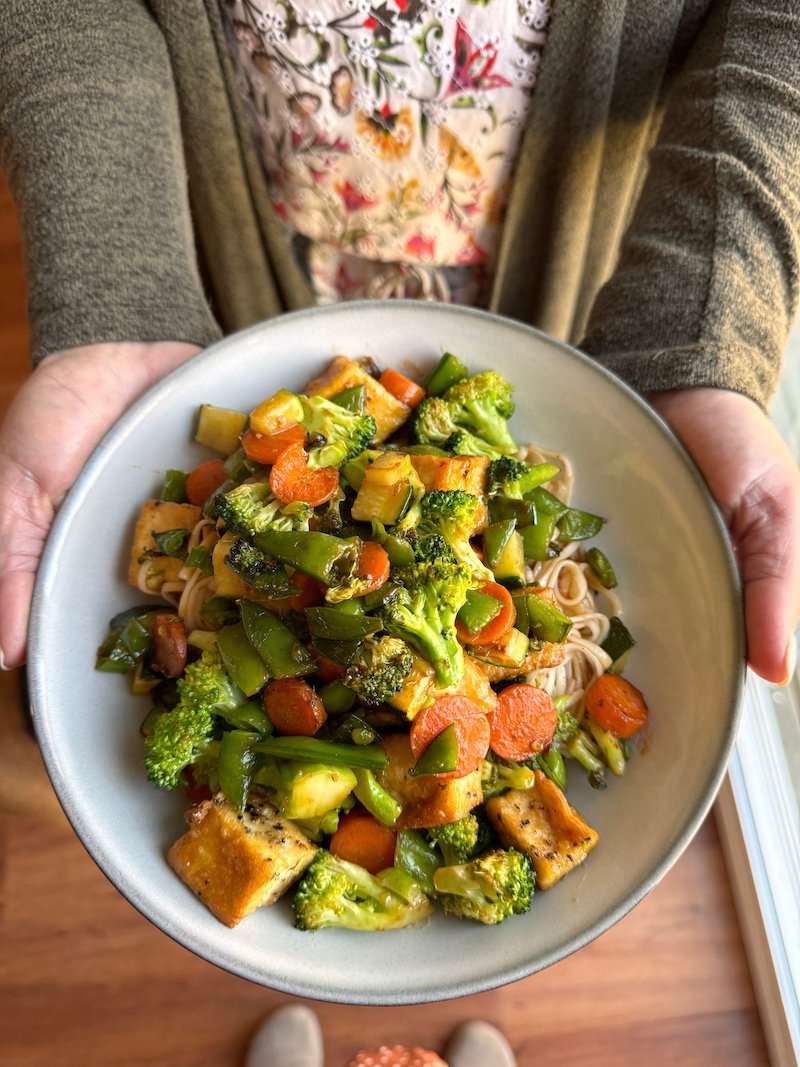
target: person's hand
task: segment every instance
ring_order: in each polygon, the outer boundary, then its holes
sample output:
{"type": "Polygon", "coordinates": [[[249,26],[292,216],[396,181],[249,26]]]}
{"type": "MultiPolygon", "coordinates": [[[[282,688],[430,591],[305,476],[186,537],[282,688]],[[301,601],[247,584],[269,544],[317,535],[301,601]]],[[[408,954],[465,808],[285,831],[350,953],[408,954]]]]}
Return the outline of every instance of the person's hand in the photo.
{"type": "Polygon", "coordinates": [[[68,350],[47,357],[32,374],[12,402],[0,431],[0,660],[4,669],[21,665],[25,658],[27,625],[35,575],[57,505],[104,434],[140,394],[169,371],[198,352],[198,346],[177,342],[97,344],[68,350]]]}
{"type": "Polygon", "coordinates": [[[793,631],[800,614],[800,474],[790,451],[767,416],[753,401],[742,395],[726,390],[699,388],[652,394],[648,399],[676,433],[699,468],[729,527],[743,584],[748,663],[755,672],[770,682],[787,683],[792,667],[793,631]]]}

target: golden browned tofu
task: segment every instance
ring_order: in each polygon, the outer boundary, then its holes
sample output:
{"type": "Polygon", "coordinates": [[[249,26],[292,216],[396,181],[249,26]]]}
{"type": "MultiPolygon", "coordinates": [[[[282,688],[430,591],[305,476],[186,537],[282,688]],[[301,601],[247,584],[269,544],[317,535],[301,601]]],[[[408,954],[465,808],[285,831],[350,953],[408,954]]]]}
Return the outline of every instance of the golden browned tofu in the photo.
{"type": "Polygon", "coordinates": [[[274,902],[300,877],[318,850],[291,821],[281,817],[276,809],[262,797],[255,796],[240,815],[219,792],[212,800],[203,801],[188,811],[189,830],[169,849],[168,860],[171,867],[222,923],[232,927],[256,909],[274,902]]]}
{"type": "Polygon", "coordinates": [[[183,565],[183,558],[170,557],[159,552],[153,534],[175,530],[192,530],[202,517],[202,509],[192,504],[148,499],[143,503],[135,526],[129,566],[128,579],[131,585],[138,586],[142,562],[148,561],[146,584],[148,591],[157,593],[165,581],[175,580],[183,565]]]}
{"type": "Polygon", "coordinates": [[[389,758],[388,766],[378,774],[379,781],[401,804],[402,812],[395,825],[399,830],[446,824],[466,816],[483,798],[481,775],[479,770],[461,778],[443,779],[431,775],[414,777],[410,774],[415,762],[407,734],[390,734],[384,738],[383,743],[389,758]]]}
{"type": "Polygon", "coordinates": [[[385,440],[405,423],[412,411],[409,407],[396,399],[391,393],[356,362],[344,356],[336,356],[323,374],[309,382],[305,391],[308,396],[319,395],[330,399],[346,389],[364,385],[367,411],[375,419],[377,428],[375,439],[379,443],[385,440]]]}
{"type": "Polygon", "coordinates": [[[563,643],[543,642],[541,648],[531,648],[522,663],[515,667],[484,663],[480,663],[489,682],[493,683],[527,674],[539,669],[556,666],[563,662],[566,655],[566,647],[563,643]]]}
{"type": "Polygon", "coordinates": [[[414,653],[414,665],[403,686],[388,702],[391,706],[404,713],[408,719],[413,719],[419,711],[443,695],[457,694],[466,696],[478,704],[487,712],[493,710],[497,701],[496,695],[492,689],[483,665],[468,656],[464,656],[464,672],[461,681],[456,685],[443,689],[437,686],[435,670],[432,665],[414,653]]]}
{"type": "Polygon", "coordinates": [[[505,847],[513,847],[527,854],[530,858],[536,873],[538,888],[548,889],[581,863],[598,842],[599,834],[586,823],[560,790],[543,772],[536,770],[534,786],[527,790],[512,790],[486,801],[486,812],[505,847]]]}

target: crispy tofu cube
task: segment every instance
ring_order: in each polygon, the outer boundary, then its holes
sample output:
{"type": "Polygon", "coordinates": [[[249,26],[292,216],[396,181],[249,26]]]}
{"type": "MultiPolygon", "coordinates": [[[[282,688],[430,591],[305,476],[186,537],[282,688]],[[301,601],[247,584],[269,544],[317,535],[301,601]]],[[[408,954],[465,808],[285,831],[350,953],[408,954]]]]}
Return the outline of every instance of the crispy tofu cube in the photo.
{"type": "Polygon", "coordinates": [[[375,418],[377,429],[375,439],[379,443],[385,440],[405,423],[412,411],[409,407],[396,399],[391,393],[356,362],[344,356],[336,356],[323,374],[309,382],[305,391],[308,396],[319,395],[329,399],[345,390],[362,384],[365,388],[366,410],[375,418]]]}
{"type": "Polygon", "coordinates": [[[256,909],[275,902],[302,874],[318,850],[292,822],[280,816],[276,808],[260,796],[253,797],[240,815],[219,792],[213,799],[202,801],[187,813],[188,831],[172,845],[167,856],[170,866],[222,923],[232,927],[256,909]]]}
{"type": "Polygon", "coordinates": [[[179,529],[192,530],[202,517],[202,509],[192,504],[171,502],[154,499],[148,499],[143,503],[135,526],[129,566],[128,579],[131,585],[138,587],[140,570],[143,559],[148,561],[146,584],[148,591],[157,593],[165,581],[175,580],[183,566],[184,560],[159,553],[153,534],[179,529]]]}
{"type": "Polygon", "coordinates": [[[535,870],[539,889],[548,889],[584,861],[599,840],[599,834],[584,821],[579,812],[570,803],[562,792],[543,772],[536,770],[535,783],[529,790],[511,790],[486,802],[487,815],[504,845],[518,849],[529,856],[535,870]]]}
{"type": "Polygon", "coordinates": [[[389,759],[387,767],[378,774],[379,782],[402,804],[402,812],[395,825],[399,830],[446,824],[466,816],[474,807],[482,802],[483,795],[480,769],[461,778],[441,779],[432,775],[413,777],[410,772],[416,762],[412,753],[408,736],[404,734],[389,734],[382,740],[389,759]]]}

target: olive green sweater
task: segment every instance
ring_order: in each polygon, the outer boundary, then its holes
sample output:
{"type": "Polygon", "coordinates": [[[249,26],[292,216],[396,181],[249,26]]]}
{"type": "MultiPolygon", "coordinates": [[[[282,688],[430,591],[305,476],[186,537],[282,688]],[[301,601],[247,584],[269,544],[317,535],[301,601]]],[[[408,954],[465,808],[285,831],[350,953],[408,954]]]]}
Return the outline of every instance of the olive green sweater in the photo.
{"type": "MultiPolygon", "coordinates": [[[[793,0],[557,0],[517,168],[491,298],[491,307],[581,346],[641,391],[699,385],[733,388],[765,405],[776,384],[785,342],[797,305],[800,197],[800,11],[793,0]]],[[[107,340],[181,339],[206,345],[224,333],[313,300],[273,209],[233,82],[216,0],[5,0],[0,26],[0,133],[5,167],[23,225],[35,358],[70,345],[107,340]]]]}

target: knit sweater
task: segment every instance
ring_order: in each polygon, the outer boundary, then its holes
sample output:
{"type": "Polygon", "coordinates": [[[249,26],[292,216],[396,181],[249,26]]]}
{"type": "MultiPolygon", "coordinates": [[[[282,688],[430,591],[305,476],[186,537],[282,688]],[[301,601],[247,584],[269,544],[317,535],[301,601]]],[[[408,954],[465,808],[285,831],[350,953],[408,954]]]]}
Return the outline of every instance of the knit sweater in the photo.
{"type": "MultiPolygon", "coordinates": [[[[581,347],[642,392],[699,385],[735,389],[766,405],[779,377],[782,353],[797,305],[800,210],[800,13],[792,0],[558,0],[520,153],[490,300],[491,310],[522,320],[581,347]]],[[[313,300],[274,211],[234,84],[216,0],[6,0],[0,31],[0,137],[3,161],[23,227],[35,358],[75,344],[114,340],[185,340],[204,345],[231,331],[313,300]]]]}

